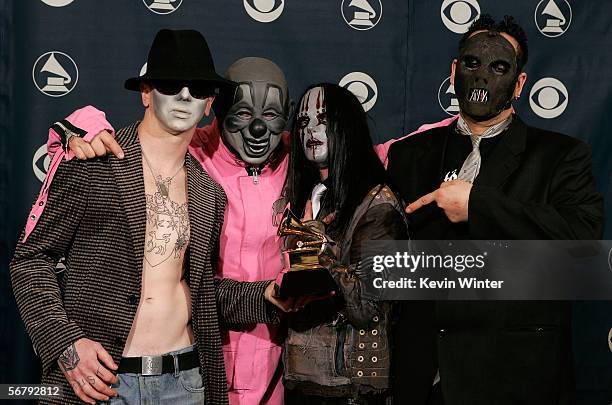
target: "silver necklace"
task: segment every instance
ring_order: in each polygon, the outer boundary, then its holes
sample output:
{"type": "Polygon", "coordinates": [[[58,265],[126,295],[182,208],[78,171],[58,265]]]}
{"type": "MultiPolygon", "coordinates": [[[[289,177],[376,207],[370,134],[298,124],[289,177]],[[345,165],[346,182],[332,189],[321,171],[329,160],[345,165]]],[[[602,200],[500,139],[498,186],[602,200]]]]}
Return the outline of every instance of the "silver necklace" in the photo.
{"type": "Polygon", "coordinates": [[[161,175],[156,175],[144,151],[142,151],[142,155],[146,163],[150,170],[156,185],[157,190],[163,197],[168,197],[171,182],[176,175],[181,171],[185,164],[185,160],[183,163],[178,169],[175,174],[170,177],[163,179],[161,175]]]}

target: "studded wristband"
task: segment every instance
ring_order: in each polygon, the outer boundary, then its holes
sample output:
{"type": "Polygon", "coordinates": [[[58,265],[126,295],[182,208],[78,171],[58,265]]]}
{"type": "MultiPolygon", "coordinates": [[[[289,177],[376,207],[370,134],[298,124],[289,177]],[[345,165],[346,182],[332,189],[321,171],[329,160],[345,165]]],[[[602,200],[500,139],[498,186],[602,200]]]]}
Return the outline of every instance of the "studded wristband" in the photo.
{"type": "Polygon", "coordinates": [[[60,141],[61,141],[64,152],[67,153],[69,149],[69,142],[72,137],[83,137],[86,133],[86,131],[76,127],[66,120],[62,120],[54,123],[51,127],[60,137],[60,141]]]}

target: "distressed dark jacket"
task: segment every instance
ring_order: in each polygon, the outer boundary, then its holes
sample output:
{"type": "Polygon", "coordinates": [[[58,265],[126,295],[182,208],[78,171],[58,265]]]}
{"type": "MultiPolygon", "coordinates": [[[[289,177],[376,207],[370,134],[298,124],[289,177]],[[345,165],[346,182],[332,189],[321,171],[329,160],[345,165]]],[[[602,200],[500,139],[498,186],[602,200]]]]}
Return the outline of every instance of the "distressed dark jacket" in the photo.
{"type": "Polygon", "coordinates": [[[347,272],[331,271],[340,291],[336,298],[313,303],[290,319],[284,354],[284,379],[286,388],[297,390],[305,394],[332,397],[352,397],[360,394],[385,392],[390,387],[390,338],[388,334],[392,315],[391,303],[375,301],[364,296],[364,279],[372,274],[372,257],[366,257],[362,245],[369,240],[383,240],[408,239],[408,234],[402,207],[391,190],[385,186],[376,186],[356,209],[346,232],[339,241],[339,262],[348,268],[347,272]]]}

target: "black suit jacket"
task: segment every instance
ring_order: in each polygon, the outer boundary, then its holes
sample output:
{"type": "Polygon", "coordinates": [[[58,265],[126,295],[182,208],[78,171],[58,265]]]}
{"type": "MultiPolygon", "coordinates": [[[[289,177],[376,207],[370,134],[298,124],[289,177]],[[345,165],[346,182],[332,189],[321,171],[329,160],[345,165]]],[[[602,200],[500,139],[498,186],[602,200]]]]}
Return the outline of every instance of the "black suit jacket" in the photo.
{"type": "MultiPolygon", "coordinates": [[[[79,338],[86,337],[100,342],[118,365],[140,300],[146,219],[144,182],[141,150],[137,134],[137,123],[117,132],[117,140],[125,152],[125,158],[121,160],[111,156],[82,162],[75,159],[60,165],[50,190],[46,208],[36,227],[27,240],[18,244],[10,268],[14,294],[27,330],[42,363],[42,383],[63,385],[64,398],[53,403],[80,403],[55,363],[62,351],[79,338]],[[57,262],[61,256],[66,256],[66,270],[59,282],[54,270],[57,262]]],[[[192,306],[192,323],[200,358],[200,370],[205,388],[206,404],[227,404],[227,389],[219,328],[219,321],[235,324],[273,322],[277,314],[264,302],[263,292],[268,282],[243,283],[227,279],[213,279],[214,259],[217,255],[220,229],[222,225],[226,198],[222,188],[212,180],[195,159],[187,155],[186,162],[190,239],[189,252],[185,260],[188,267],[192,306]]]]}
{"type": "MultiPolygon", "coordinates": [[[[573,382],[570,334],[570,309],[568,303],[550,302],[507,302],[417,302],[404,305],[397,339],[401,342],[396,353],[398,382],[396,391],[398,403],[422,404],[426,401],[436,369],[440,370],[443,396],[446,404],[567,404],[572,402],[573,382]]],[[[484,162],[470,194],[468,219],[469,239],[601,239],[603,224],[603,201],[595,186],[588,145],[574,138],[527,126],[515,115],[513,122],[484,162]]],[[[392,184],[406,202],[411,202],[439,187],[451,125],[426,131],[397,142],[390,147],[388,171],[392,184]]],[[[444,239],[445,231],[452,225],[435,203],[424,207],[410,216],[411,236],[415,239],[444,239]]]]}

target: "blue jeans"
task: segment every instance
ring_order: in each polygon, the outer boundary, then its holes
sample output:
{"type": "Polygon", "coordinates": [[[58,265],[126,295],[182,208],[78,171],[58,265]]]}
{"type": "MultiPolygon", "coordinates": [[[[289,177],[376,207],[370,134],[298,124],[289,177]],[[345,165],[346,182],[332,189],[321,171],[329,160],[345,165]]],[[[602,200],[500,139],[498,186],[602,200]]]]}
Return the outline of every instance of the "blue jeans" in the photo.
{"type": "MultiPolygon", "coordinates": [[[[112,405],[162,405],[166,404],[179,405],[199,405],[204,404],[204,389],[199,367],[191,369],[172,373],[168,373],[155,376],[143,376],[139,374],[130,373],[118,374],[118,383],[111,386],[119,393],[117,397],[111,399],[107,404],[112,405]]],[[[194,347],[190,346],[179,350],[167,353],[166,355],[175,355],[192,351],[194,347]]]]}

